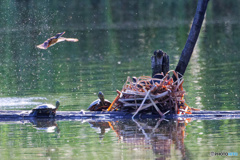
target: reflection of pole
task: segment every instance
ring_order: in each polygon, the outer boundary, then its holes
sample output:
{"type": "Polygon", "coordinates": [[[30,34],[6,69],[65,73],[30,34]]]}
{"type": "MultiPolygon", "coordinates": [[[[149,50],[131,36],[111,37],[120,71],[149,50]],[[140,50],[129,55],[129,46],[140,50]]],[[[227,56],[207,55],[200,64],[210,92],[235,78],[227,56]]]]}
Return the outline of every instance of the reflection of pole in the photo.
{"type": "MultiPolygon", "coordinates": [[[[175,70],[175,71],[180,73],[180,74],[184,75],[186,69],[192,54],[194,48],[200,32],[202,24],[209,0],[198,0],[198,3],[195,15],[190,32],[184,48],[183,50],[177,66],[175,70]]],[[[176,77],[173,75],[174,80],[176,80],[176,77]]]]}

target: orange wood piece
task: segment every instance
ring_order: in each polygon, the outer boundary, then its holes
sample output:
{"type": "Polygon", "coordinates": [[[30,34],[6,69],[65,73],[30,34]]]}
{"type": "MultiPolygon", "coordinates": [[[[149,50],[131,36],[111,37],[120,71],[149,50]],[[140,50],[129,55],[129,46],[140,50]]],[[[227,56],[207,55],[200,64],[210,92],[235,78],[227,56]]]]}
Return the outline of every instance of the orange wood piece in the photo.
{"type": "Polygon", "coordinates": [[[113,105],[120,97],[121,93],[118,89],[117,91],[118,95],[117,96],[111,104],[107,110],[107,111],[111,111],[113,105]]]}

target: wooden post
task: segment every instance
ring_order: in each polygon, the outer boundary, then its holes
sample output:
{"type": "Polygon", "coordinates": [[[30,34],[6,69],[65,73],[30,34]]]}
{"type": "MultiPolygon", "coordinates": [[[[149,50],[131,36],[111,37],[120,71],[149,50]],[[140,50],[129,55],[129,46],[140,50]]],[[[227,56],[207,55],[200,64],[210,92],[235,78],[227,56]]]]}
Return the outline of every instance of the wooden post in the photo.
{"type": "Polygon", "coordinates": [[[155,74],[159,73],[162,73],[163,71],[164,75],[169,71],[169,56],[161,50],[157,50],[155,51],[154,52],[154,56],[151,57],[152,74],[152,78],[155,74]]]}
{"type": "MultiPolygon", "coordinates": [[[[198,3],[195,15],[190,32],[184,48],[183,50],[177,66],[175,70],[175,71],[180,73],[180,74],[184,75],[186,69],[192,54],[194,48],[199,35],[204,18],[208,3],[209,0],[198,0],[198,3]]],[[[176,80],[176,77],[173,75],[174,80],[176,80]]],[[[181,75],[180,76],[181,78],[181,75]]]]}

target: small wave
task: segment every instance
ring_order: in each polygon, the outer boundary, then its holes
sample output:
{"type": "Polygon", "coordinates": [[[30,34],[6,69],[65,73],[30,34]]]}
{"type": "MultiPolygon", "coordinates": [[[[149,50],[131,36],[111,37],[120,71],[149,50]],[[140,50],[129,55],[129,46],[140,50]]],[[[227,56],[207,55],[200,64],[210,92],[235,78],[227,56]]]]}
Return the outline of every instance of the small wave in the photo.
{"type": "Polygon", "coordinates": [[[44,97],[29,97],[25,98],[13,97],[7,97],[3,98],[0,98],[0,107],[7,107],[9,109],[15,108],[13,109],[22,108],[27,108],[27,106],[32,106],[42,104],[42,102],[38,102],[40,99],[40,101],[45,100],[47,99],[44,97]]]}

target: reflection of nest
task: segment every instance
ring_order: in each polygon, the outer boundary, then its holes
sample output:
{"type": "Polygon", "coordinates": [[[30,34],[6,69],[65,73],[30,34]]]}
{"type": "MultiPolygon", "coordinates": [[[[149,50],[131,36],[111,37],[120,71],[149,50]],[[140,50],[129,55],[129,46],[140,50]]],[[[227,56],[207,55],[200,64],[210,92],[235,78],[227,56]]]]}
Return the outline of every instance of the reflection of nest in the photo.
{"type": "Polygon", "coordinates": [[[158,120],[160,121],[148,120],[143,122],[133,121],[116,122],[112,122],[115,132],[117,131],[119,137],[123,143],[127,144],[130,148],[135,149],[152,149],[153,151],[156,155],[160,155],[165,157],[170,157],[171,149],[171,144],[175,144],[176,148],[180,150],[181,151],[183,156],[184,156],[184,143],[183,141],[184,137],[180,137],[184,135],[184,132],[185,126],[179,126],[175,124],[179,122],[177,122],[171,121],[167,122],[162,120],[158,120]]]}

